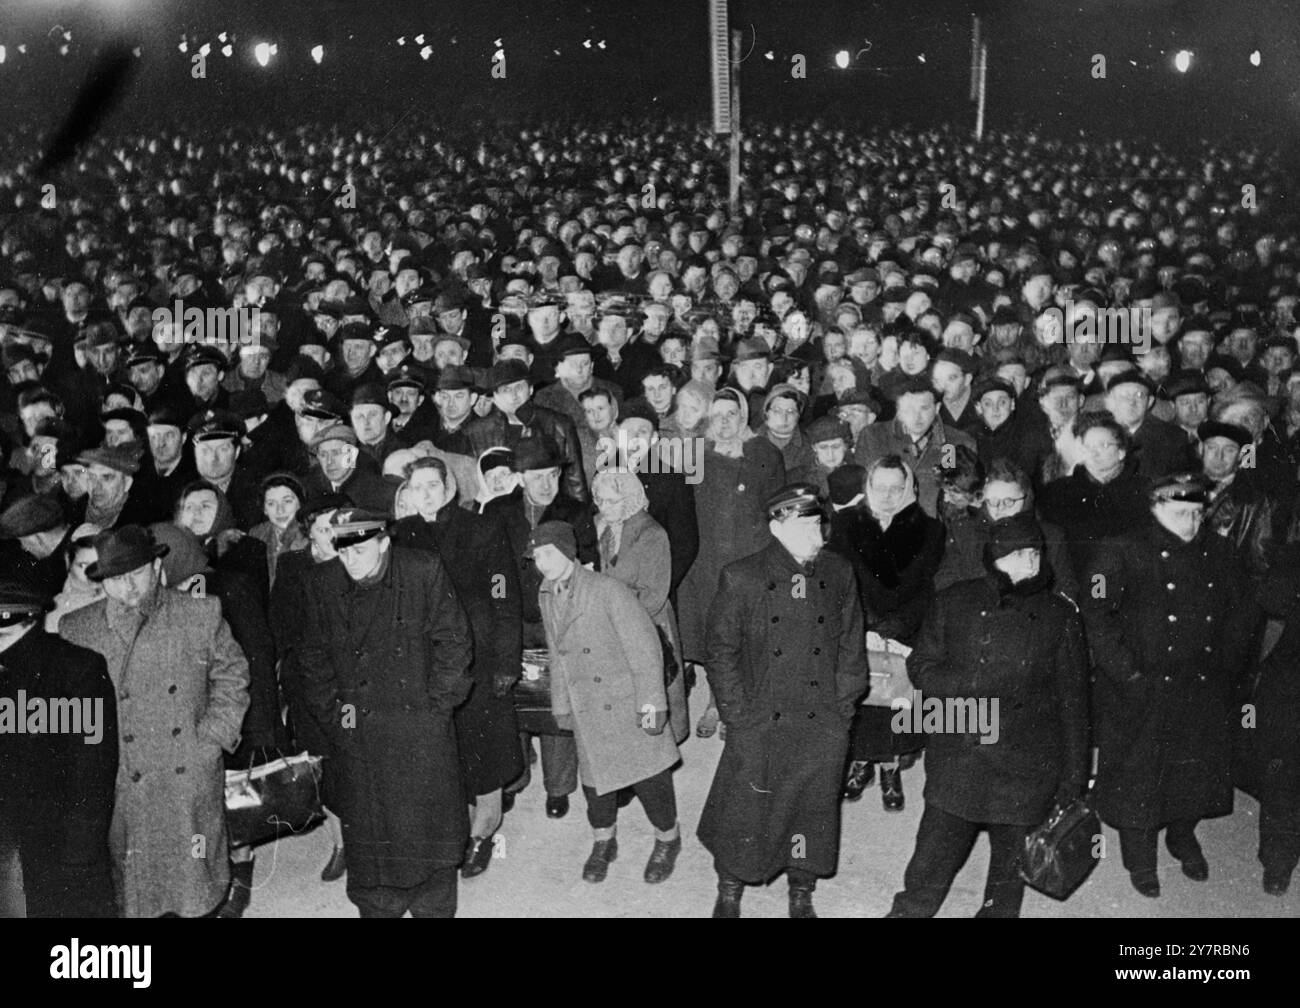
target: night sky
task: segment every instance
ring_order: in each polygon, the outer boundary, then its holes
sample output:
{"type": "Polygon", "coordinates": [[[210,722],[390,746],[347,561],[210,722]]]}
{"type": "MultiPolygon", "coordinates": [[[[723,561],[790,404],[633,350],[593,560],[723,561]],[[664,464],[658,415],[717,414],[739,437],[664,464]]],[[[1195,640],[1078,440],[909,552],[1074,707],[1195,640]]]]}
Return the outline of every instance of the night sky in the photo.
{"type": "MultiPolygon", "coordinates": [[[[0,115],[56,116],[69,105],[99,46],[115,37],[143,47],[137,75],[119,117],[138,120],[291,121],[305,116],[386,122],[412,108],[436,114],[523,119],[593,116],[708,115],[707,0],[570,0],[84,0],[5,0],[0,35],[9,57],[0,68],[0,115]],[[190,77],[190,56],[176,51],[183,31],[214,46],[204,81],[190,77]],[[280,52],[267,70],[253,63],[250,45],[260,39],[279,44],[280,52]],[[506,54],[507,78],[492,80],[490,60],[498,37],[506,54]],[[222,58],[217,33],[235,31],[235,56],[222,58]],[[307,52],[315,43],[326,46],[323,65],[312,64],[307,52]],[[433,52],[423,61],[414,37],[422,32],[433,52]],[[74,35],[66,44],[55,24],[74,35]]],[[[981,11],[990,45],[989,129],[1021,125],[1085,134],[1292,143],[1300,117],[1300,4],[1289,0],[1073,0],[926,0],[922,3],[732,1],[732,24],[746,33],[742,89],[745,121],[812,115],[884,123],[974,122],[968,91],[972,10],[981,11]],[[1181,47],[1196,53],[1191,72],[1183,76],[1172,69],[1172,53],[1181,47]],[[807,80],[790,79],[793,53],[807,56],[807,80]],[[857,57],[848,71],[834,68],[833,56],[841,48],[857,57]],[[1107,56],[1106,80],[1091,77],[1093,53],[1107,56]],[[1248,63],[1254,49],[1261,50],[1261,67],[1248,63]]]]}

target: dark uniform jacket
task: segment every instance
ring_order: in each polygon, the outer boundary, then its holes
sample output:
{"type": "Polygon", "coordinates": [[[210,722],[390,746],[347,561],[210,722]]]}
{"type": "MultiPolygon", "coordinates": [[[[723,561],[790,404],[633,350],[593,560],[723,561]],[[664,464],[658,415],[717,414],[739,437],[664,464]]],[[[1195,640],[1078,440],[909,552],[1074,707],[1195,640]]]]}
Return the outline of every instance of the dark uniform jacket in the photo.
{"type": "Polygon", "coordinates": [[[839,793],[855,704],[867,686],[864,627],[852,569],[844,558],[824,550],[809,567],[801,567],[780,543],[774,541],[759,552],[725,566],[709,614],[706,671],[728,735],[697,833],[722,869],[754,884],[790,867],[826,877],[835,871],[839,844],[839,793]]]}
{"type": "Polygon", "coordinates": [[[437,869],[457,866],[462,860],[469,827],[452,715],[470,691],[472,646],[469,624],[439,556],[390,544],[385,568],[373,585],[353,581],[338,561],[330,561],[314,572],[321,580],[306,595],[303,633],[296,645],[302,696],[327,739],[335,770],[331,783],[333,808],[342,820],[350,890],[380,887],[412,888],[427,882],[437,869]]]}
{"type": "Polygon", "coordinates": [[[1153,829],[1176,820],[1207,818],[1230,813],[1234,804],[1231,776],[1231,729],[1241,712],[1233,708],[1239,678],[1245,669],[1256,612],[1231,545],[1207,528],[1188,544],[1150,519],[1139,533],[1100,544],[1082,574],[1081,606],[1095,670],[1094,717],[1099,754],[1097,808],[1104,820],[1116,827],[1153,829]]]}

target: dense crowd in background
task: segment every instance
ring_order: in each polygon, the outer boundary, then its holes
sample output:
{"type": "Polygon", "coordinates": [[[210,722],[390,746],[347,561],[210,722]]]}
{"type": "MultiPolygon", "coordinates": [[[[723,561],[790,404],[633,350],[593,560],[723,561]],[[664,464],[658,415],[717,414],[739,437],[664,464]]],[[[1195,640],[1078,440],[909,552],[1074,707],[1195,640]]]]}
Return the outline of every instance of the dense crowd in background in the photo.
{"type": "Polygon", "coordinates": [[[906,769],[927,760],[926,814],[895,914],[934,914],[981,828],[994,846],[984,913],[1019,913],[1015,849],[1052,807],[1081,797],[1095,773],[1094,798],[1140,894],[1158,897],[1157,832],[1190,878],[1208,877],[1195,823],[1232,812],[1234,785],[1258,797],[1264,889],[1285,894],[1300,855],[1300,379],[1295,188],[1282,163],[1264,152],[994,133],[978,144],[954,130],[854,133],[816,123],[771,125],[746,135],[737,210],[728,208],[725,140],[686,122],[450,130],[415,117],[383,131],[312,124],[267,131],[248,125],[93,137],[58,175],[39,176],[40,133],[13,133],[0,167],[0,662],[75,666],[118,712],[113,758],[16,749],[1,802],[19,824],[31,913],[240,916],[251,898],[252,848],[189,857],[191,835],[223,836],[220,772],[302,749],[325,756],[324,802],[336,848],[323,877],[342,877],[363,915],[454,913],[456,880],[488,869],[496,833],[539,762],[550,817],[562,817],[581,782],[595,842],[583,876],[598,883],[617,854],[616,815],[635,793],[656,830],[646,881],[667,880],[682,842],[672,778],[692,734],[724,733],[727,747],[698,833],[719,866],[718,916],[736,916],[743,887],[788,872],[793,916],[810,916],[814,881],[836,871],[839,802],[859,800],[878,775],[883,812],[904,808],[906,769]],[[867,635],[908,648],[914,687],[1004,697],[1002,741],[989,747],[895,729],[889,706],[867,706],[867,635]],[[822,593],[789,614],[769,597],[787,564],[822,593]],[[520,697],[540,667],[551,691],[537,710],[520,697]],[[760,763],[773,778],[766,803],[744,798],[760,763]],[[779,728],[781,712],[796,708],[820,726],[779,728]],[[175,629],[144,647],[141,628],[171,620],[175,629]],[[819,637],[827,612],[843,635],[819,637]],[[790,854],[794,832],[815,849],[790,854]]]}

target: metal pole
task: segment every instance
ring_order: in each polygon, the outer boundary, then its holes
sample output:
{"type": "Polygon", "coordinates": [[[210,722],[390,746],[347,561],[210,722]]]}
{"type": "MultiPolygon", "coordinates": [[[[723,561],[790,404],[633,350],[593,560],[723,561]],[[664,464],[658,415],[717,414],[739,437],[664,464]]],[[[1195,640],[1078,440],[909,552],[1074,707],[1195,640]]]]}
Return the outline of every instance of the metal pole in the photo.
{"type": "Polygon", "coordinates": [[[733,216],[740,214],[741,148],[740,92],[740,70],[742,35],[741,31],[731,31],[730,79],[731,83],[731,116],[729,182],[729,199],[730,211],[733,216]]]}
{"type": "Polygon", "coordinates": [[[982,140],[984,131],[986,98],[987,56],[987,43],[982,43],[980,47],[978,70],[978,88],[977,111],[975,131],[975,137],[977,141],[982,140]]]}
{"type": "Polygon", "coordinates": [[[973,27],[971,57],[970,100],[974,102],[978,97],[978,86],[979,72],[978,68],[979,58],[981,25],[979,16],[973,16],[973,27]]]}

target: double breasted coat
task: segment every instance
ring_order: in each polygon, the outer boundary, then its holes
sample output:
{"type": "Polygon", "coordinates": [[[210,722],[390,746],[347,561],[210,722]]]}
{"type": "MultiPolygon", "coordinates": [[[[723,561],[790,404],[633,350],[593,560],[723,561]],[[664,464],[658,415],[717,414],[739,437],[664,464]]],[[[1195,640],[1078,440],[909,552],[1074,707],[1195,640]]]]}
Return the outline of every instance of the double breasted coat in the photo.
{"type": "Polygon", "coordinates": [[[427,882],[437,870],[461,863],[469,826],[452,715],[472,687],[470,626],[439,556],[390,544],[380,574],[370,583],[353,581],[339,561],[331,560],[316,569],[318,580],[306,594],[303,633],[296,646],[301,694],[326,738],[335,767],[330,780],[332,809],[341,818],[348,863],[348,891],[378,887],[411,888],[427,882]]]}
{"type": "Polygon", "coordinates": [[[0,698],[17,703],[20,694],[49,701],[64,698],[99,706],[98,740],[86,742],[90,734],[0,732],[0,829],[13,829],[18,836],[28,917],[112,917],[117,915],[108,842],[118,762],[118,739],[115,695],[102,655],[73,645],[36,626],[0,654],[0,698]]]}
{"type": "Polygon", "coordinates": [[[222,751],[234,752],[249,703],[249,665],[222,616],[221,604],[216,598],[197,598],[160,586],[135,610],[106,598],[67,615],[60,621],[60,634],[68,641],[103,654],[117,695],[120,755],[110,843],[121,912],[128,917],[156,917],[166,913],[195,918],[213,910],[226,895],[229,874],[222,751]]]}
{"type": "Polygon", "coordinates": [[[760,883],[791,867],[827,877],[836,870],[839,841],[840,788],[855,704],[868,683],[862,613],[852,568],[844,558],[825,550],[803,568],[780,543],[772,540],[764,550],[724,567],[710,612],[706,671],[728,734],[697,833],[720,868],[750,883],[760,883]]]}
{"type": "Polygon", "coordinates": [[[577,748],[581,781],[601,795],[627,787],[673,766],[680,757],[670,730],[652,736],[642,728],[648,716],[668,710],[661,647],[654,623],[632,590],[612,577],[576,565],[566,585],[545,581],[540,591],[540,604],[551,664],[552,712],[563,725],[571,720],[577,748]]]}
{"type": "MultiPolygon", "coordinates": [[[[942,732],[927,735],[925,800],[970,822],[1035,826],[1045,819],[1055,799],[1070,800],[1083,792],[1089,771],[1088,695],[1089,670],[1082,623],[1076,605],[1044,582],[1014,590],[1007,581],[989,575],[953,585],[937,594],[907,664],[914,689],[920,692],[923,713],[928,700],[969,699],[986,704],[989,741],[983,741],[976,724],[967,723],[969,731],[958,735],[949,723],[942,732]]],[[[904,710],[894,716],[913,717],[904,710]]]]}
{"type": "Polygon", "coordinates": [[[1257,613],[1231,544],[1205,527],[1189,544],[1149,519],[1145,533],[1101,543],[1081,575],[1081,604],[1094,666],[1094,717],[1099,757],[1096,797],[1099,815],[1115,828],[1156,828],[1177,820],[1197,819],[1229,814],[1234,804],[1231,774],[1232,726],[1241,716],[1234,703],[1257,613]]]}
{"type": "Polygon", "coordinates": [[[454,720],[465,783],[471,796],[488,794],[516,780],[524,770],[514,706],[510,695],[496,696],[495,677],[519,678],[523,641],[521,596],[514,554],[505,527],[493,517],[472,513],[451,502],[439,511],[433,523],[415,514],[398,522],[393,530],[394,542],[436,552],[440,556],[469,622],[473,644],[471,671],[474,683],[468,699],[455,710],[454,720]]]}

